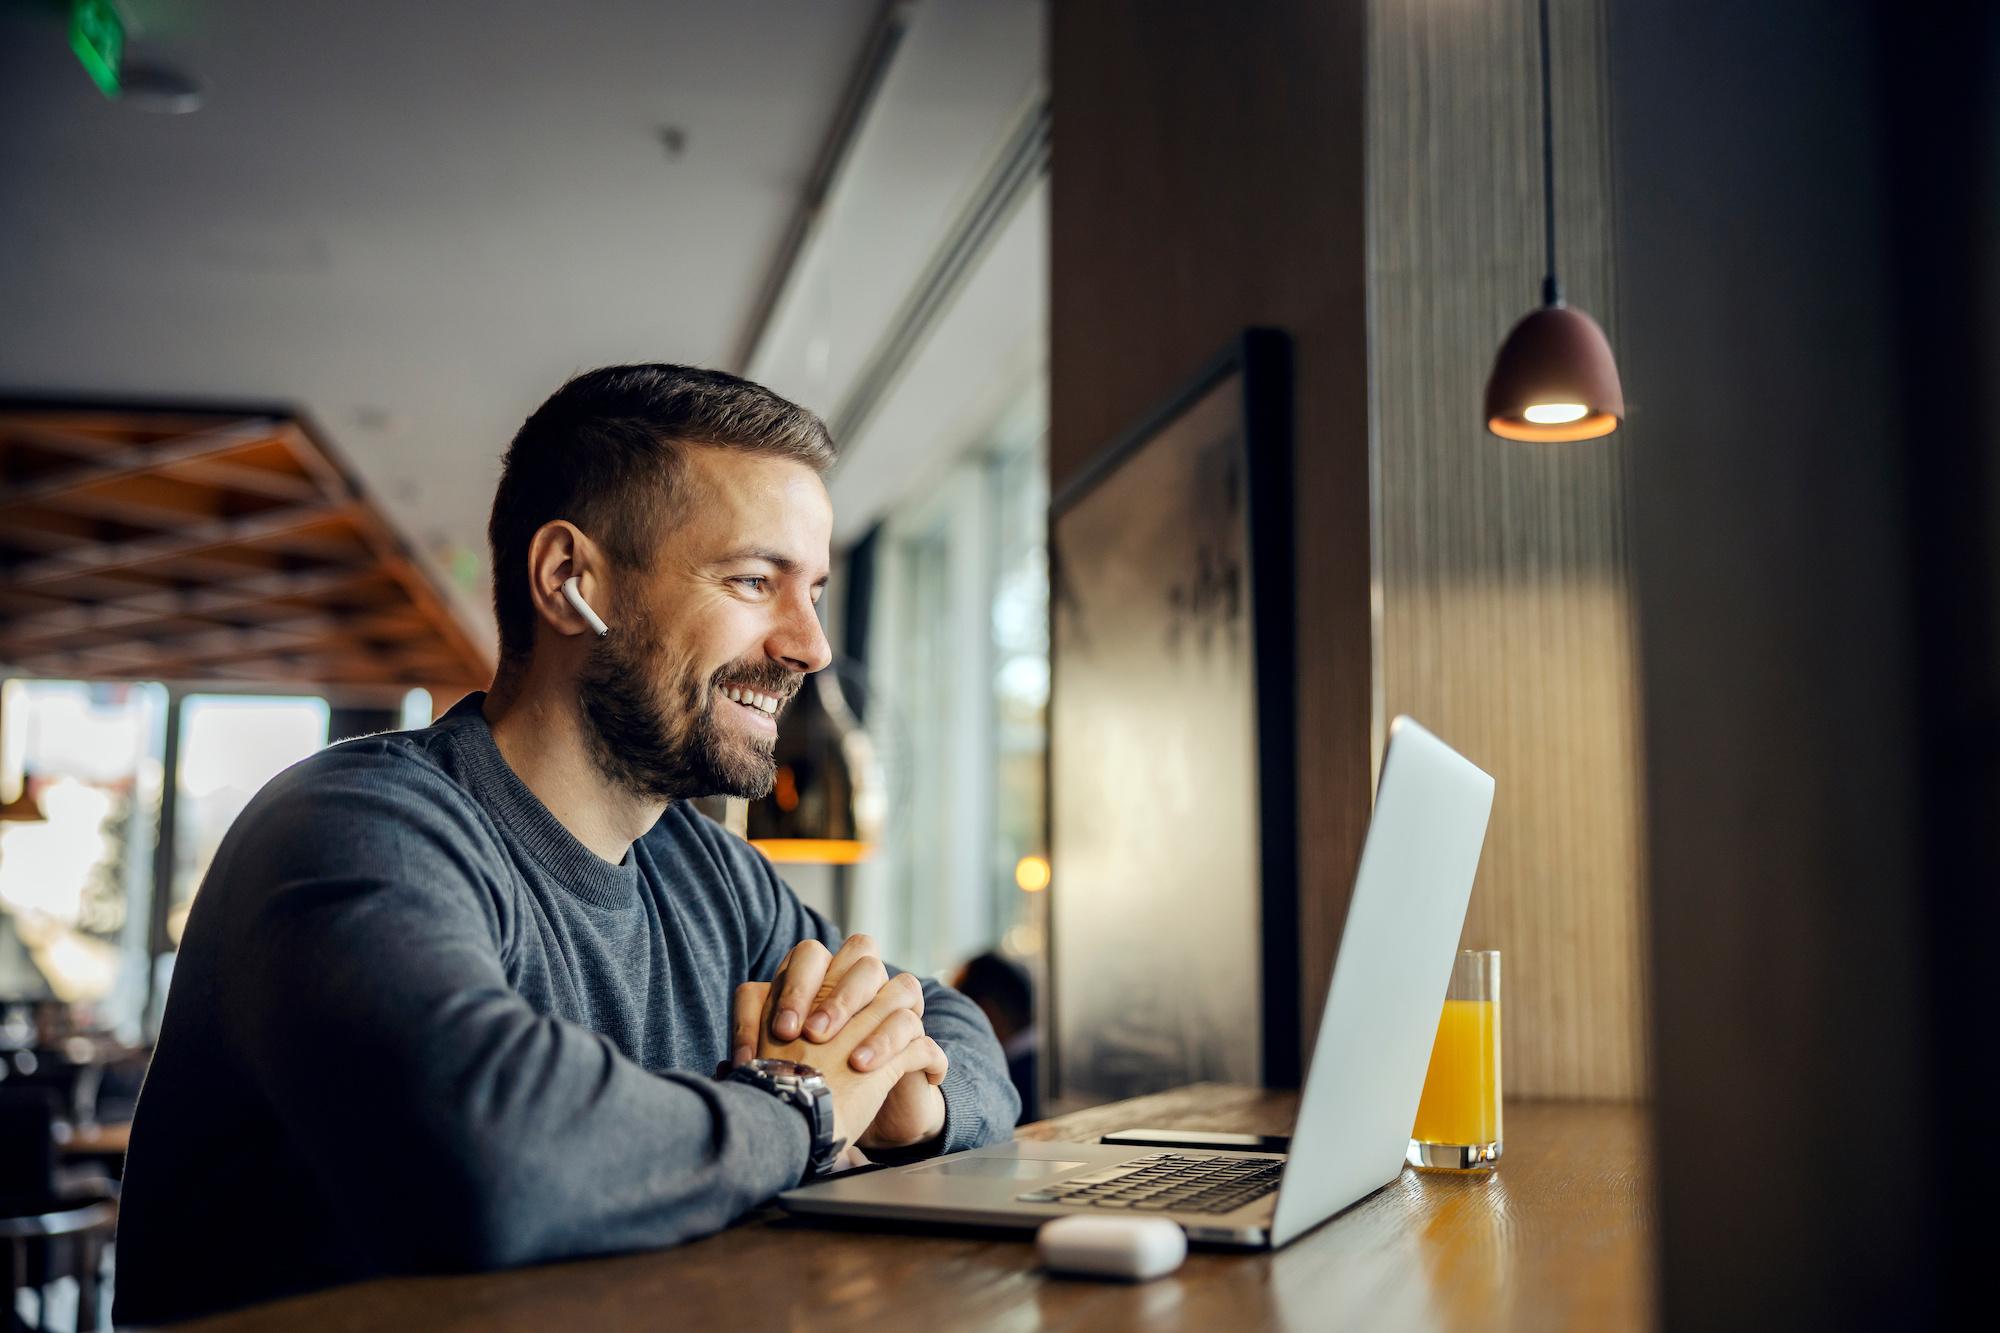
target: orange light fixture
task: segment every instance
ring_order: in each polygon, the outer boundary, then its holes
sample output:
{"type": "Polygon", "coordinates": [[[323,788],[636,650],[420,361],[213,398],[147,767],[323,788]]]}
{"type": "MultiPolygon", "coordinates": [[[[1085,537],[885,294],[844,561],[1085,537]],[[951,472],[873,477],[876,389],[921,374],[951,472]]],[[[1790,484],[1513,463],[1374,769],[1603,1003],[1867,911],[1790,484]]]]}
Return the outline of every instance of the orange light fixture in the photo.
{"type": "Polygon", "coordinates": [[[1610,434],[1620,426],[1626,408],[1613,353],[1600,327],[1586,314],[1562,304],[1559,297],[1555,302],[1529,314],[1515,325],[1498,352],[1486,392],[1485,417],[1490,433],[1511,440],[1556,442],[1585,440],[1610,434]]]}
{"type": "Polygon", "coordinates": [[[1015,868],[1015,880],[1018,888],[1025,892],[1033,893],[1045,890],[1051,882],[1051,867],[1046,858],[1036,855],[1028,855],[1019,859],[1015,868]]]}
{"type": "Polygon", "coordinates": [[[1488,431],[1501,438],[1534,442],[1578,441],[1609,435],[1621,425],[1626,410],[1615,359],[1603,331],[1590,316],[1565,304],[1557,274],[1553,137],[1548,0],[1540,0],[1540,14],[1546,271],[1543,283],[1543,305],[1516,323],[1501,345],[1486,389],[1484,414],[1488,431]]]}
{"type": "Polygon", "coordinates": [[[46,822],[48,816],[39,801],[28,789],[24,781],[22,790],[12,799],[0,804],[0,822],[46,822]]]}
{"type": "Polygon", "coordinates": [[[751,839],[751,845],[764,854],[772,863],[851,865],[867,860],[873,851],[873,845],[852,839],[808,838],[751,839]]]}
{"type": "MultiPolygon", "coordinates": [[[[32,788],[29,774],[24,763],[20,775],[20,787],[13,797],[0,803],[0,821],[13,823],[46,822],[48,816],[32,788]]],[[[0,684],[0,705],[4,705],[5,692],[4,684],[0,684]]],[[[4,721],[0,721],[0,737],[5,735],[4,721]]],[[[23,744],[22,752],[24,759],[28,748],[23,744]]],[[[4,718],[4,709],[0,707],[0,718],[4,718]]]]}
{"type": "Polygon", "coordinates": [[[746,839],[775,864],[855,865],[868,859],[879,844],[886,791],[873,739],[862,723],[859,709],[866,706],[865,680],[858,665],[843,660],[805,679],[791,704],[780,716],[772,792],[749,803],[745,816],[746,839]]]}

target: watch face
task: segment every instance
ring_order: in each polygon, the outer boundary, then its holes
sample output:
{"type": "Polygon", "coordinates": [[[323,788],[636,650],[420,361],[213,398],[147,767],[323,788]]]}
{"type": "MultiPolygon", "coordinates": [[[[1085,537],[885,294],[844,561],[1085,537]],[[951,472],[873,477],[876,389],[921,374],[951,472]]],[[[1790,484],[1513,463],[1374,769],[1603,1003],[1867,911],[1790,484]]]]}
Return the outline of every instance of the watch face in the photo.
{"type": "Polygon", "coordinates": [[[802,1079],[819,1077],[819,1071],[814,1067],[801,1063],[780,1059],[760,1059],[752,1062],[753,1067],[760,1072],[776,1078],[793,1078],[802,1079]]]}

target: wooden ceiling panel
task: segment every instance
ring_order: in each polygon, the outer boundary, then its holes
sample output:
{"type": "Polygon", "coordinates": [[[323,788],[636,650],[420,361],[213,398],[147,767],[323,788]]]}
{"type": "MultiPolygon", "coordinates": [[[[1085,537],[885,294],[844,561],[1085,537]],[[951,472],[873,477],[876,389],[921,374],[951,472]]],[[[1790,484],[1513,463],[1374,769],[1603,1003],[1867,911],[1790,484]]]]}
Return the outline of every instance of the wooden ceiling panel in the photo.
{"type": "Polygon", "coordinates": [[[0,670],[109,679],[219,680],[301,684],[477,688],[490,676],[490,659],[340,461],[298,420],[276,413],[191,412],[0,402],[0,670]]]}

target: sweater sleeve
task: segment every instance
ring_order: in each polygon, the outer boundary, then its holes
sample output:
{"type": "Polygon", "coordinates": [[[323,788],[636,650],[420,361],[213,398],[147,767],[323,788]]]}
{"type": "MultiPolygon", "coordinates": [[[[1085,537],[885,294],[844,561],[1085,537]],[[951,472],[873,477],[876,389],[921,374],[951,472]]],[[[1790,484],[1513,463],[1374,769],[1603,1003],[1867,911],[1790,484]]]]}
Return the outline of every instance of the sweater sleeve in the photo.
{"type": "Polygon", "coordinates": [[[288,773],[259,796],[229,835],[210,880],[234,899],[197,904],[226,935],[222,1039],[261,1091],[325,1195],[386,1271],[493,1267],[670,1244],[715,1230],[802,1177],[810,1150],[807,1126],[796,1110],[753,1088],[685,1074],[656,1075],[625,1058],[605,1036],[535,1011],[508,983],[500,958],[508,901],[482,868],[496,852],[481,817],[445,778],[414,762],[392,782],[374,765],[344,761],[334,752],[288,773]]]}
{"type": "MultiPolygon", "coordinates": [[[[972,1001],[942,981],[924,978],[924,1029],[945,1051],[950,1067],[940,1088],[946,1105],[946,1125],[939,1139],[914,1153],[870,1153],[879,1160],[899,1160],[956,1151],[1011,1139],[1020,1113],[1020,1098],[1008,1075],[1004,1054],[985,1014],[972,1001]]],[[[837,951],[845,937],[831,921],[803,903],[760,852],[724,832],[740,876],[752,883],[759,912],[752,913],[752,939],[763,938],[761,948],[751,961],[750,976],[758,980],[770,980],[793,945],[810,937],[837,951]]],[[[891,976],[904,970],[890,965],[891,976]]]]}

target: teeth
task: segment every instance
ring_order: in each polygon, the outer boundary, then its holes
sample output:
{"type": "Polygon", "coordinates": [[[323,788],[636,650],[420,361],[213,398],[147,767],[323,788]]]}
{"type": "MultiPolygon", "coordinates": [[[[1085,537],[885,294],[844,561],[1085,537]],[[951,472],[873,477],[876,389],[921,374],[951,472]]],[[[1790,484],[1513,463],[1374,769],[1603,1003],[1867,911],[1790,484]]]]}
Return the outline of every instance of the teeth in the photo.
{"type": "Polygon", "coordinates": [[[735,686],[725,686],[720,691],[726,699],[754,708],[768,715],[775,715],[780,707],[780,702],[776,697],[735,686]]]}

